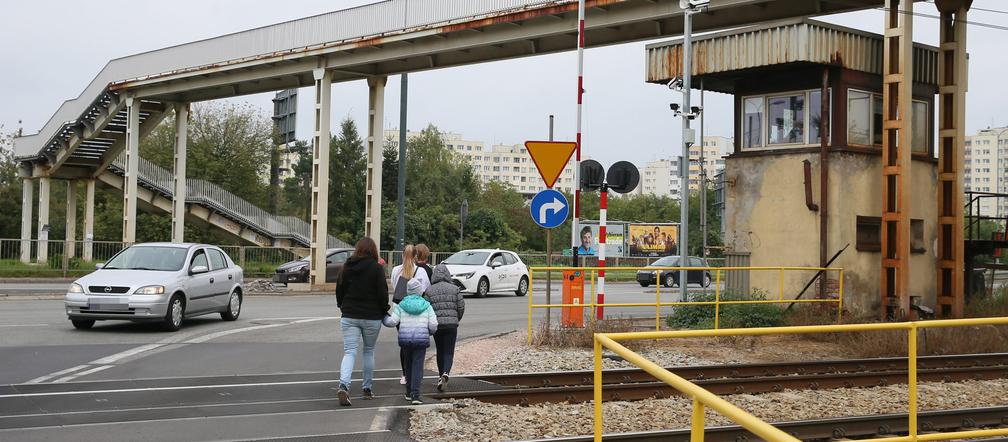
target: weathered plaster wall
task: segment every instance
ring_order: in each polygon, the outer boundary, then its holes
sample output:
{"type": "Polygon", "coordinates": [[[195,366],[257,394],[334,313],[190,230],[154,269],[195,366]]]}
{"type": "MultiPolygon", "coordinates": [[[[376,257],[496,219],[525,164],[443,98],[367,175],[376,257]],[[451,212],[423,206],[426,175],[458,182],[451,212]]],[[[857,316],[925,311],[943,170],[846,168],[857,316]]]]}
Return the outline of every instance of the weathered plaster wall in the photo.
{"type": "MultiPolygon", "coordinates": [[[[726,191],[726,244],[731,250],[751,252],[751,266],[819,266],[819,212],[809,210],[805,204],[803,160],[811,161],[813,201],[819,205],[819,155],[812,152],[752,157],[735,157],[726,159],[726,177],[735,184],[728,185],[726,191]]],[[[846,244],[851,245],[831,267],[844,267],[845,307],[858,314],[872,315],[878,312],[880,279],[880,252],[856,251],[856,216],[881,216],[881,163],[878,155],[834,152],[830,156],[829,212],[827,256],[831,256],[846,244]]],[[[922,304],[933,305],[936,280],[934,255],[936,174],[935,167],[931,162],[915,161],[912,168],[911,218],[924,220],[925,253],[911,255],[911,294],[922,297],[922,304]]],[[[780,291],[780,274],[776,271],[752,271],[750,286],[776,298],[780,291]]],[[[815,272],[784,272],[783,288],[784,298],[794,298],[815,272]]],[[[815,297],[816,285],[806,292],[805,297],[815,297]]],[[[836,273],[829,276],[835,286],[836,273]]]]}

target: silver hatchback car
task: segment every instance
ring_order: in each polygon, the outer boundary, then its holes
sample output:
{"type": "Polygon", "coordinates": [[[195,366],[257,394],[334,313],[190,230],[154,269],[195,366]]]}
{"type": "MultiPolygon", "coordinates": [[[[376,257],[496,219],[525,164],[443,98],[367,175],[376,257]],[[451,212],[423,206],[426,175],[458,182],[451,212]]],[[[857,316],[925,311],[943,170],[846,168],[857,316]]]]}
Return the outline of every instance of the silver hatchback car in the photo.
{"type": "Polygon", "coordinates": [[[162,322],[165,329],[176,332],[181,326],[184,318],[219,312],[223,320],[234,321],[240,314],[243,298],[243,271],[218,247],[202,244],[147,243],[134,245],[119,252],[103,265],[99,264],[96,271],[77,280],[70,286],[65,296],[66,313],[76,329],[90,329],[97,320],[120,320],[162,322]]]}

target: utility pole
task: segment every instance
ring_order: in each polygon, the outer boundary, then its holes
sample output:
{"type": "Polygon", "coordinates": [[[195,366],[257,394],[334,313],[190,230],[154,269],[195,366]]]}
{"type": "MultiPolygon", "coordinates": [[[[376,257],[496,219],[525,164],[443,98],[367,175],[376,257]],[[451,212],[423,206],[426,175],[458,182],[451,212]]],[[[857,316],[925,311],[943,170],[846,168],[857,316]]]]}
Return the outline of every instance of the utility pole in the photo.
{"type": "MultiPolygon", "coordinates": [[[[680,0],[680,6],[683,10],[684,16],[683,63],[683,72],[681,85],[683,96],[683,103],[681,113],[676,105],[671,106],[677,115],[682,117],[682,144],[680,164],[680,236],[679,247],[680,257],[679,264],[680,268],[679,284],[681,301],[688,301],[688,282],[686,268],[689,264],[688,234],[689,230],[688,210],[689,186],[689,149],[695,142],[695,133],[690,126],[690,120],[695,119],[699,114],[701,109],[690,106],[691,84],[691,73],[692,15],[701,11],[707,7],[709,0],[680,0]]],[[[678,86],[678,84],[670,84],[670,86],[678,86]]]]}
{"type": "Polygon", "coordinates": [[[405,223],[405,193],[406,177],[407,117],[408,77],[406,72],[401,75],[401,92],[398,159],[398,178],[397,201],[397,235],[395,248],[401,251],[404,249],[405,223]]]}
{"type": "MultiPolygon", "coordinates": [[[[701,255],[706,265],[707,251],[707,206],[706,195],[707,185],[705,159],[704,117],[701,113],[699,124],[699,136],[701,147],[699,156],[700,170],[700,185],[699,189],[700,201],[700,217],[702,244],[701,255]]],[[[703,109],[704,103],[704,91],[703,78],[700,81],[700,108],[703,109]]],[[[704,287],[704,293],[706,294],[708,288],[704,287]]]]}
{"type": "MultiPolygon", "coordinates": [[[[547,267],[552,267],[552,229],[546,229],[546,263],[547,267]]],[[[547,305],[551,304],[551,271],[547,270],[546,287],[546,303],[547,305]]],[[[554,115],[550,114],[549,117],[549,141],[554,141],[554,115]]],[[[551,313],[551,309],[547,306],[546,315],[546,325],[548,331],[550,329],[551,313]]],[[[532,294],[527,295],[532,297],[532,294]]]]}
{"type": "Polygon", "coordinates": [[[582,105],[584,88],[583,87],[583,60],[585,33],[585,0],[578,0],[578,34],[577,57],[578,70],[577,85],[576,137],[576,147],[574,171],[574,214],[572,222],[571,233],[572,256],[573,266],[578,267],[578,246],[579,236],[578,232],[580,212],[580,170],[582,139],[582,105]]]}

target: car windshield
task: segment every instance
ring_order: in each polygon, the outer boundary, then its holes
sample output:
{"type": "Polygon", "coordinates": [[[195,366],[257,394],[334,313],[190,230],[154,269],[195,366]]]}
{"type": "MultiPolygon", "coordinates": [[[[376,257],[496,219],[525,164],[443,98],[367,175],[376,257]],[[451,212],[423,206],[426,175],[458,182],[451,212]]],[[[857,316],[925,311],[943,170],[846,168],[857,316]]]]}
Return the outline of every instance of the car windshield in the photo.
{"type": "Polygon", "coordinates": [[[659,259],[649,266],[653,267],[674,267],[678,265],[679,257],[670,256],[664,257],[659,259]]]}
{"type": "Polygon", "coordinates": [[[480,265],[484,264],[489,254],[488,252],[466,251],[460,251],[441,262],[450,265],[480,265]]]}
{"type": "Polygon", "coordinates": [[[145,247],[131,247],[122,251],[105,264],[104,269],[122,269],[168,271],[179,271],[183,266],[188,250],[184,248],[172,247],[145,247]]]}

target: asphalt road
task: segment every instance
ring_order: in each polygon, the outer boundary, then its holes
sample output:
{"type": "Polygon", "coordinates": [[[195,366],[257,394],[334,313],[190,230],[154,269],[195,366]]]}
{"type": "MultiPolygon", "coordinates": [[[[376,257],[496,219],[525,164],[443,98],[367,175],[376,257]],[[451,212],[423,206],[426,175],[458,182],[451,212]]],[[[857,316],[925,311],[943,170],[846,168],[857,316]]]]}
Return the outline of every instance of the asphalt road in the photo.
{"type": "MultiPolygon", "coordinates": [[[[0,441],[36,440],[244,440],[323,435],[322,440],[403,440],[406,409],[398,382],[398,349],[393,331],[385,328],[380,335],[376,356],[376,401],[355,400],[353,408],[340,408],[335,401],[339,362],[343,352],[334,297],[323,295],[302,296],[247,296],[240,320],[226,323],[216,315],[187,320],[179,333],[162,332],[156,325],[100,321],[92,330],[75,330],[66,318],[59,299],[7,299],[0,302],[0,441]]],[[[460,341],[526,328],[529,298],[503,294],[480,299],[467,298],[467,311],[459,331],[460,341]]],[[[633,283],[608,283],[606,302],[649,302],[655,299],[654,288],[644,289],[633,283]]],[[[608,309],[607,315],[653,315],[654,308],[608,309]]],[[[545,303],[544,286],[533,287],[532,302],[545,303]]],[[[554,284],[553,303],[560,302],[560,284],[554,284]]],[[[663,301],[673,301],[672,290],[663,289],[663,301]]],[[[359,394],[359,374],[355,374],[354,395],[359,394]]],[[[535,310],[534,321],[542,319],[544,310],[535,310]]],[[[460,378],[452,384],[457,387],[466,381],[460,378]]]]}

